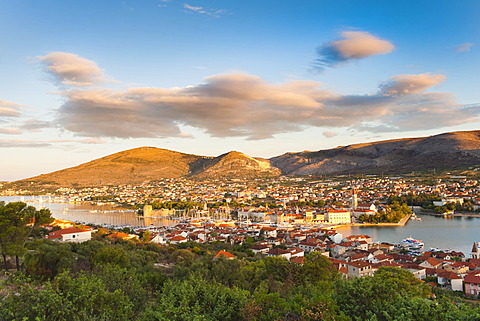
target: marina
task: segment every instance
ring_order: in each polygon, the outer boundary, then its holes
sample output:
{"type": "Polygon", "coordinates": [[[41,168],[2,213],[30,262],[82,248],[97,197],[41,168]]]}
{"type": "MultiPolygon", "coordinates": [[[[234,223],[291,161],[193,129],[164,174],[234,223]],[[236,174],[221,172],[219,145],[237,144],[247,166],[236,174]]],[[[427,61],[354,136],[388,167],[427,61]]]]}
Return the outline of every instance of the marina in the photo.
{"type": "MultiPolygon", "coordinates": [[[[388,242],[394,244],[410,237],[421,239],[424,244],[424,249],[434,248],[441,249],[450,249],[462,252],[468,257],[473,242],[480,240],[480,218],[474,217],[455,216],[443,217],[428,215],[416,214],[416,218],[407,220],[404,226],[377,226],[373,225],[365,226],[343,226],[335,229],[345,237],[357,234],[369,234],[375,242],[388,242]]],[[[114,227],[129,227],[174,226],[179,223],[186,222],[186,218],[178,217],[174,219],[138,216],[134,211],[120,208],[111,204],[92,204],[88,202],[49,202],[49,197],[25,197],[24,200],[30,205],[49,208],[55,218],[90,224],[114,227]]],[[[21,197],[0,197],[0,200],[9,201],[21,201],[21,197]]],[[[201,218],[196,218],[193,223],[197,225],[201,218]]]]}

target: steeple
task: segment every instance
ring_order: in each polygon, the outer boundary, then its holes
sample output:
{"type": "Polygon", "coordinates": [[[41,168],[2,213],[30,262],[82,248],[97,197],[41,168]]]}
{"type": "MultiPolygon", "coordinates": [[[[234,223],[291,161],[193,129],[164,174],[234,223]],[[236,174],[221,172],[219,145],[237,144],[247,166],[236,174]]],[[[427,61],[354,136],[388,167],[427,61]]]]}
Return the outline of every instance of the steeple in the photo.
{"type": "Polygon", "coordinates": [[[358,200],[356,190],[353,186],[352,197],[352,205],[351,203],[352,210],[355,210],[357,208],[358,204],[358,200]]]}
{"type": "Polygon", "coordinates": [[[480,253],[478,247],[478,242],[474,242],[473,245],[471,253],[472,258],[475,259],[479,259],[480,257],[480,253]]]}

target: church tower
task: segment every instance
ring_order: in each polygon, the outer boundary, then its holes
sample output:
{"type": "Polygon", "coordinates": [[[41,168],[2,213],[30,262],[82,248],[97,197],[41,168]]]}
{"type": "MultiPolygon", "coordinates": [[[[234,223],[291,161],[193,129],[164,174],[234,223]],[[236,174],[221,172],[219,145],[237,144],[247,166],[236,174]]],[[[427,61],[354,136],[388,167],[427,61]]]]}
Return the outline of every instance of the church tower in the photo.
{"type": "Polygon", "coordinates": [[[479,259],[480,257],[480,249],[479,251],[480,244],[479,244],[480,242],[474,242],[473,245],[471,253],[471,257],[474,259],[479,259]]]}
{"type": "Polygon", "coordinates": [[[353,188],[352,199],[352,205],[351,203],[352,210],[353,210],[357,209],[358,203],[357,192],[355,188],[353,188]]]}

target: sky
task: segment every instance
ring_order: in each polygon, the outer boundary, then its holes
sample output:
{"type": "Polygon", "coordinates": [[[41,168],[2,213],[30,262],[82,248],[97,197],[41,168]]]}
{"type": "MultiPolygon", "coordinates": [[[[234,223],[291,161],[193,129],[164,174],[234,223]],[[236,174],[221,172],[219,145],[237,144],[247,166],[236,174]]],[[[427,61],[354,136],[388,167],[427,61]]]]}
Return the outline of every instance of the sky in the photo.
{"type": "Polygon", "coordinates": [[[412,0],[395,1],[351,0],[244,0],[240,1],[172,0],[79,1],[65,0],[0,0],[0,180],[13,181],[70,167],[120,151],[143,146],[152,146],[196,155],[215,156],[234,150],[256,157],[272,157],[288,152],[326,149],[351,144],[398,138],[429,136],[445,132],[480,129],[480,19],[480,1],[412,0]]]}

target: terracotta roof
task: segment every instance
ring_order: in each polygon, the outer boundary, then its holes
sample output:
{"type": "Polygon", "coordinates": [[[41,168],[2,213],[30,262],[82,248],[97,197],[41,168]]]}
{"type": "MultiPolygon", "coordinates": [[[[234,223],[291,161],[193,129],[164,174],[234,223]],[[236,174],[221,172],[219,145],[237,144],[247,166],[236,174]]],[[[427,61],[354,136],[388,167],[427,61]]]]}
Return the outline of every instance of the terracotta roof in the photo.
{"type": "Polygon", "coordinates": [[[349,265],[359,268],[366,267],[371,266],[369,267],[373,266],[369,263],[362,261],[357,261],[348,263],[349,265]]]}
{"type": "Polygon", "coordinates": [[[465,283],[473,283],[480,284],[480,271],[474,271],[476,272],[469,273],[465,275],[464,280],[465,283]]]}
{"type": "Polygon", "coordinates": [[[67,228],[59,230],[49,233],[47,239],[51,239],[62,238],[62,235],[69,234],[79,233],[84,232],[91,232],[91,230],[81,229],[80,229],[72,227],[71,228],[67,228]]]}
{"type": "Polygon", "coordinates": [[[214,256],[217,258],[221,258],[219,257],[224,256],[228,258],[236,258],[236,256],[226,251],[222,250],[221,250],[214,256]]]}
{"type": "Polygon", "coordinates": [[[170,241],[181,241],[186,240],[188,239],[180,235],[176,235],[178,236],[175,236],[171,238],[170,237],[170,241]]]}
{"type": "Polygon", "coordinates": [[[462,279],[462,277],[461,277],[455,273],[446,271],[444,272],[438,273],[437,276],[440,277],[445,278],[450,280],[457,279],[462,279]]]}
{"type": "Polygon", "coordinates": [[[279,255],[290,254],[290,252],[279,248],[274,248],[276,249],[273,249],[267,252],[268,254],[275,255],[279,255]]]}
{"type": "Polygon", "coordinates": [[[130,237],[129,234],[128,234],[121,232],[116,232],[114,233],[109,235],[106,237],[113,238],[128,238],[130,237]]]}
{"type": "Polygon", "coordinates": [[[304,262],[304,257],[302,256],[298,257],[295,257],[290,260],[292,262],[298,264],[303,264],[304,262]]]}

